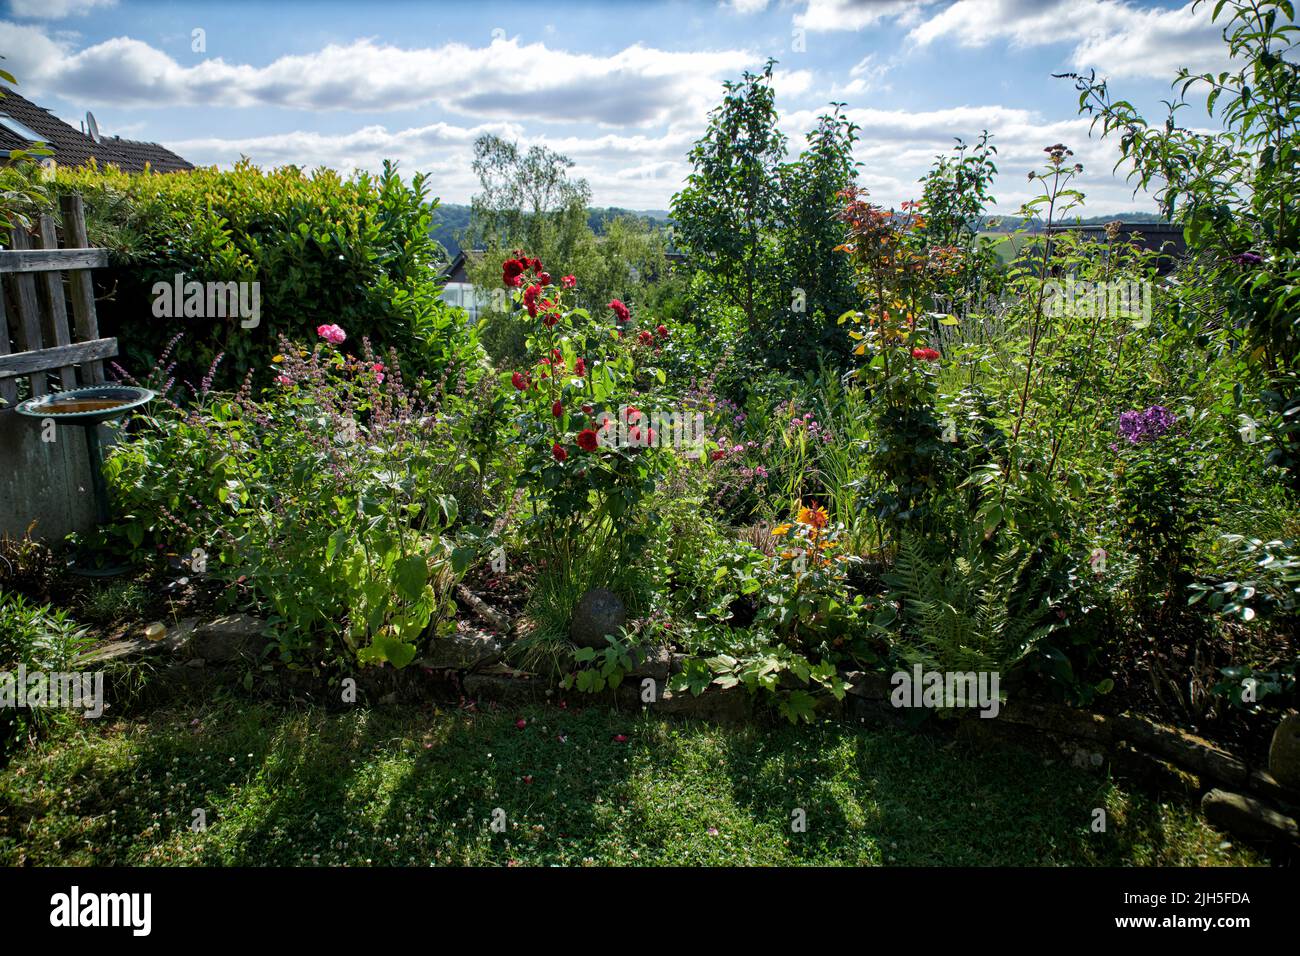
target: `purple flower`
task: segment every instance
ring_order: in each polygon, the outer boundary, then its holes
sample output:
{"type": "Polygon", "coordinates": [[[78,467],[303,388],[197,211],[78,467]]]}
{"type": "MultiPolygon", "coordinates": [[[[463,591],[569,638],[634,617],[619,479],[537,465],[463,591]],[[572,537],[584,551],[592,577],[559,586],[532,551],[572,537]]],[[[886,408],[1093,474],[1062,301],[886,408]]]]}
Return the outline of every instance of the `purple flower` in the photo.
{"type": "Polygon", "coordinates": [[[1263,261],[1262,257],[1253,252],[1248,251],[1239,254],[1232,257],[1232,261],[1239,266],[1248,267],[1252,267],[1260,265],[1263,261]]]}
{"type": "Polygon", "coordinates": [[[1176,421],[1176,416],[1165,406],[1153,405],[1142,411],[1133,410],[1121,413],[1119,417],[1119,434],[1132,445],[1142,444],[1159,438],[1171,429],[1176,421]]]}

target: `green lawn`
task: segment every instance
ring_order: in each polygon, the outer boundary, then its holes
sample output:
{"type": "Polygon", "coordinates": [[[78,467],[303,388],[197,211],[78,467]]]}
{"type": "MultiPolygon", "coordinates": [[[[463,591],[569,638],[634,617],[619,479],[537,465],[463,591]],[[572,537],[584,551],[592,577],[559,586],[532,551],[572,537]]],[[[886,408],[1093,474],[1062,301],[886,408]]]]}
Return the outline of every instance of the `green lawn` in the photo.
{"type": "Polygon", "coordinates": [[[230,700],[158,710],[134,719],[65,726],[0,772],[0,862],[7,864],[584,864],[945,864],[949,865],[1244,864],[1261,861],[1207,826],[1187,803],[1160,800],[1017,750],[977,751],[917,734],[827,723],[811,727],[758,727],[736,730],[589,708],[580,711],[537,707],[487,715],[396,707],[331,714],[318,709],[293,709],[230,700]],[[1105,806],[1110,821],[1106,834],[1091,833],[1092,809],[1105,806]],[[495,808],[504,810],[508,832],[495,835],[489,826],[495,808]],[[806,811],[807,832],[791,832],[793,809],[806,811]],[[195,808],[206,810],[206,833],[189,829],[195,808]]]}

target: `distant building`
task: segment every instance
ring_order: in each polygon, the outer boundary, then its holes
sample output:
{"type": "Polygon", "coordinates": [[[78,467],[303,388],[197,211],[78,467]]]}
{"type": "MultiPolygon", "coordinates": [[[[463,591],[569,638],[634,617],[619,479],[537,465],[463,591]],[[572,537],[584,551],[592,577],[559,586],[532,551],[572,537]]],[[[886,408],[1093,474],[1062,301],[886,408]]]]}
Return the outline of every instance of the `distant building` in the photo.
{"type": "MultiPolygon", "coordinates": [[[[1145,250],[1158,252],[1157,267],[1159,274],[1164,275],[1173,270],[1186,253],[1187,249],[1182,226],[1173,223],[1130,222],[1119,221],[1117,241],[1124,241],[1145,250]]],[[[1062,223],[1054,225],[1048,230],[1052,234],[1071,232],[1079,233],[1087,239],[1100,242],[1107,241],[1107,226],[1102,224],[1074,225],[1062,223]]]]}
{"type": "Polygon", "coordinates": [[[147,168],[160,173],[189,170],[194,168],[193,164],[159,144],[98,135],[92,136],[72,126],[7,87],[0,86],[0,151],[28,150],[42,144],[53,152],[52,160],[60,166],[79,167],[93,159],[101,166],[113,165],[125,172],[143,172],[147,168]]]}
{"type": "Polygon", "coordinates": [[[461,308],[467,313],[471,324],[476,324],[481,314],[490,308],[490,296],[472,284],[467,271],[470,257],[481,258],[484,253],[481,249],[468,252],[461,250],[443,271],[442,276],[446,280],[441,298],[450,305],[461,308]]]}

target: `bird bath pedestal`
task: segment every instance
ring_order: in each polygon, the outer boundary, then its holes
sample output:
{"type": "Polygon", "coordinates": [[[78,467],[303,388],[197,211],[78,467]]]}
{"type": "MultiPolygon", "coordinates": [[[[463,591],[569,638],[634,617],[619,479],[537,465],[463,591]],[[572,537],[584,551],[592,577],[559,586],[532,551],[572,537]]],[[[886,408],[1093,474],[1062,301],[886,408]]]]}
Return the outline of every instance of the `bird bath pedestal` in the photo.
{"type": "MultiPolygon", "coordinates": [[[[84,429],[98,526],[102,528],[110,523],[108,493],[102,470],[103,458],[97,429],[101,423],[118,417],[151,401],[156,396],[152,390],[132,386],[116,385],[99,385],[68,390],[26,400],[17,406],[16,412],[35,419],[79,426],[84,429]]],[[[121,568],[91,567],[78,558],[72,569],[76,573],[94,576],[106,576],[120,572],[121,568]]]]}

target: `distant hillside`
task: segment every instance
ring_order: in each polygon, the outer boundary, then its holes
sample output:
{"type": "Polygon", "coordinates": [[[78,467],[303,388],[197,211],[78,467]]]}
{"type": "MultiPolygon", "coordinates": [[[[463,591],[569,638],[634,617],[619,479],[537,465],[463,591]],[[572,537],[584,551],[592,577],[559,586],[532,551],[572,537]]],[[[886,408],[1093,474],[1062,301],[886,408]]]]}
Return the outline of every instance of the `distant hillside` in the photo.
{"type": "MultiPolygon", "coordinates": [[[[434,227],[431,235],[447,249],[449,257],[454,258],[460,250],[460,239],[469,225],[471,207],[466,205],[446,203],[439,205],[434,215],[434,227]]],[[[603,235],[607,221],[624,215],[641,219],[657,229],[668,226],[670,213],[665,210],[633,210],[616,207],[593,207],[588,210],[588,223],[596,235],[603,235]]]]}
{"type": "MultiPolygon", "coordinates": [[[[1065,222],[1087,225],[1099,225],[1118,220],[1135,223],[1157,223],[1166,221],[1161,215],[1151,212],[1133,211],[1083,217],[1066,217],[1065,222]]],[[[987,215],[981,222],[980,231],[996,233],[1009,233],[1021,228],[1036,230],[1042,227],[1042,222],[1039,218],[1025,219],[1014,216],[987,215]]]]}

